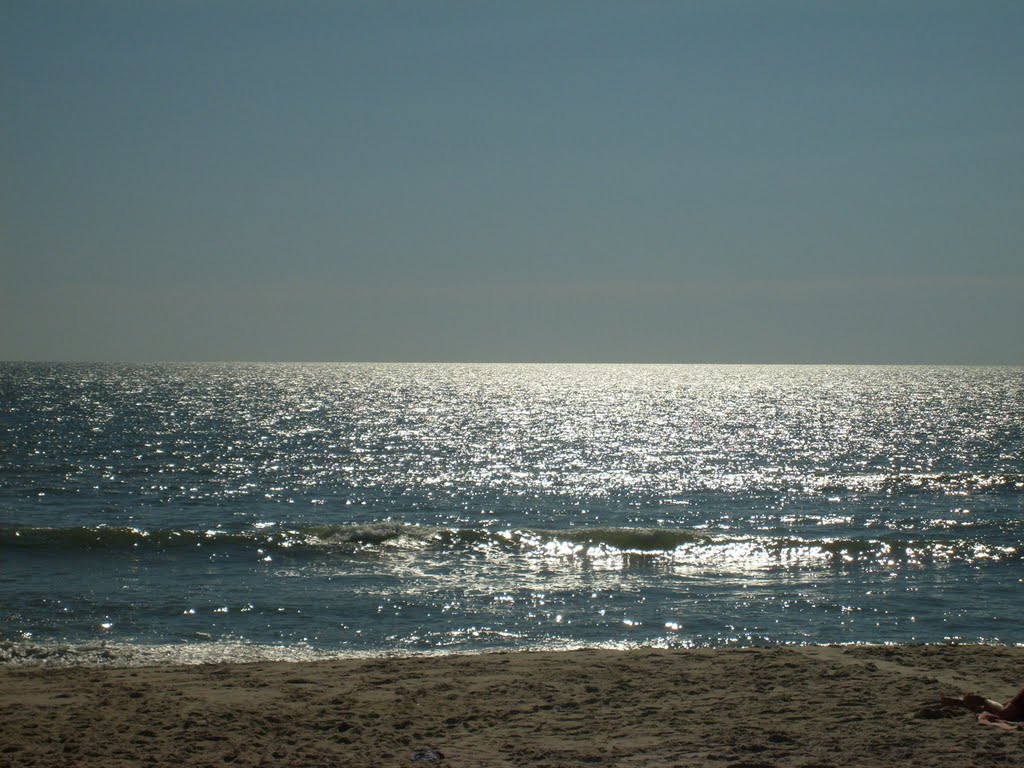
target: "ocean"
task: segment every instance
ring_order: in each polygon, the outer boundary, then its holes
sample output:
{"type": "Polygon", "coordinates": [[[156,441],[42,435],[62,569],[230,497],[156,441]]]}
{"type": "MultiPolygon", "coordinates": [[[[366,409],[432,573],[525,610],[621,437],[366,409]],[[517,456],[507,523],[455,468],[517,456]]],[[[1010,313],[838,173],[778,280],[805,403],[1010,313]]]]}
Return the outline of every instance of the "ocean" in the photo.
{"type": "Polygon", "coordinates": [[[1024,643],[1024,369],[1007,367],[397,364],[0,364],[0,656],[10,662],[235,660],[538,649],[916,642],[1024,643]]]}

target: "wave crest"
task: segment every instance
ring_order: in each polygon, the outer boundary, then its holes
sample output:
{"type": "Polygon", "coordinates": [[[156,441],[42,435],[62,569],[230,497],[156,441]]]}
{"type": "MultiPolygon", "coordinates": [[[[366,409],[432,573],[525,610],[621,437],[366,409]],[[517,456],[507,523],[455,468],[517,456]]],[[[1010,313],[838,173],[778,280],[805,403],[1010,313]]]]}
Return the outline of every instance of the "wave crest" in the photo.
{"type": "Polygon", "coordinates": [[[79,553],[119,551],[227,551],[288,553],[292,557],[379,553],[398,550],[429,552],[432,556],[459,557],[459,552],[471,550],[493,555],[593,560],[624,555],[637,561],[696,565],[702,562],[740,561],[787,564],[870,563],[877,565],[923,562],[1008,562],[1024,560],[1024,549],[1018,541],[999,544],[977,537],[797,537],[774,534],[733,534],[666,528],[572,528],[563,530],[521,529],[446,528],[386,522],[382,523],[321,525],[290,528],[256,528],[239,531],[179,529],[149,531],[136,527],[0,528],[0,549],[79,553]]]}

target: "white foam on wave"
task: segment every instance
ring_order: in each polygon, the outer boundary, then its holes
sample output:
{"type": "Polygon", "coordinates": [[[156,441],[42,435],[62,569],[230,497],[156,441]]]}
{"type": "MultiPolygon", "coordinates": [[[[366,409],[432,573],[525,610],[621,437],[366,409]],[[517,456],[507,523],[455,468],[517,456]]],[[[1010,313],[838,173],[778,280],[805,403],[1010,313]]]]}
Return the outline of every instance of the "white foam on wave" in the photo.
{"type": "Polygon", "coordinates": [[[0,666],[39,667],[102,667],[187,666],[204,664],[313,661],[340,658],[368,657],[378,655],[371,653],[326,651],[306,645],[271,645],[234,641],[170,644],[141,644],[97,642],[92,643],[30,642],[17,642],[3,641],[0,645],[0,666]]]}

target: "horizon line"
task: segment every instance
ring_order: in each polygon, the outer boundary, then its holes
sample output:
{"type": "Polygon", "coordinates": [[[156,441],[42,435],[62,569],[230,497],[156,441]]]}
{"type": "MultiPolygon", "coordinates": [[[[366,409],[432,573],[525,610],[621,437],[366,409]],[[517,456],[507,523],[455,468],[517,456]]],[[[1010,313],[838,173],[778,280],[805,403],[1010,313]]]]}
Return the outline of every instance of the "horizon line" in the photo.
{"type": "Polygon", "coordinates": [[[951,362],[919,361],[913,362],[815,361],[740,361],[596,360],[492,360],[368,359],[358,360],[246,359],[40,359],[0,359],[0,364],[97,365],[353,365],[498,365],[581,366],[771,366],[785,367],[806,366],[859,367],[1000,367],[1015,368],[1024,367],[1024,362],[951,362]]]}

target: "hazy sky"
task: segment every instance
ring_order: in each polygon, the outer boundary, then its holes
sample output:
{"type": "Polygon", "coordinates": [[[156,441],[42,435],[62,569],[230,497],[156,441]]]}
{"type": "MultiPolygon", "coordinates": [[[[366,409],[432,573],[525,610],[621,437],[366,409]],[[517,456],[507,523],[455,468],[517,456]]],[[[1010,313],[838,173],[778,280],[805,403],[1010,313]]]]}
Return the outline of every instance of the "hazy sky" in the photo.
{"type": "Polygon", "coordinates": [[[807,1],[533,2],[285,2],[0,0],[0,359],[157,360],[442,360],[740,362],[1024,362],[1024,2],[807,1]]]}

